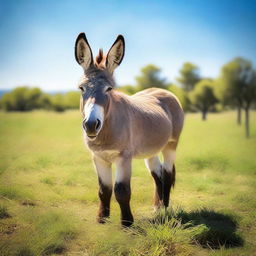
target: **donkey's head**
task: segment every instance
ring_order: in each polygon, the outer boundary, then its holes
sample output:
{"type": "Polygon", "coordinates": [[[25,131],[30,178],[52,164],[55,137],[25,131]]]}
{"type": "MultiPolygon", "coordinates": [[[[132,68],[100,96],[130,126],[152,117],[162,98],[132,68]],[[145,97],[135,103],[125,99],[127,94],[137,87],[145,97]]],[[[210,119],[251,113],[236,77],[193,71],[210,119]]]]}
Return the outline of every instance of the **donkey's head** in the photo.
{"type": "Polygon", "coordinates": [[[103,55],[103,51],[101,49],[94,62],[92,51],[84,33],[80,33],[77,38],[75,45],[75,56],[77,63],[83,67],[84,74],[79,85],[81,92],[80,109],[83,115],[83,127],[90,140],[94,140],[102,128],[108,111],[111,91],[115,85],[112,74],[116,67],[119,66],[123,59],[125,48],[125,44],[123,36],[119,35],[106,56],[103,55]]]}

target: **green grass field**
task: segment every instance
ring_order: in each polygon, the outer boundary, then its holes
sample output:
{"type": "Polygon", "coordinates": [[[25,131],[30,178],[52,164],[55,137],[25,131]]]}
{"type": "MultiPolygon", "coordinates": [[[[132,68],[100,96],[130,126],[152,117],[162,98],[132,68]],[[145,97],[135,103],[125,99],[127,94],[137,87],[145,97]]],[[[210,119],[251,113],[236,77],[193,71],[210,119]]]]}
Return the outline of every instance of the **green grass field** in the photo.
{"type": "Polygon", "coordinates": [[[110,222],[104,225],[96,224],[96,218],[98,203],[98,191],[97,178],[91,161],[91,157],[82,140],[81,117],[78,111],[59,113],[37,111],[28,113],[0,113],[0,255],[18,255],[22,256],[39,255],[138,255],[142,256],[147,255],[157,256],[162,255],[239,255],[249,256],[256,255],[256,134],[256,113],[251,113],[251,139],[245,139],[244,127],[238,127],[235,122],[236,118],[235,112],[216,114],[210,114],[206,122],[202,122],[199,114],[187,114],[184,129],[178,149],[176,166],[177,174],[176,186],[171,196],[172,208],[167,213],[161,212],[155,216],[153,212],[153,180],[144,165],[143,160],[134,160],[133,167],[131,204],[135,219],[134,227],[124,230],[120,226],[118,205],[113,196],[110,222]]]}

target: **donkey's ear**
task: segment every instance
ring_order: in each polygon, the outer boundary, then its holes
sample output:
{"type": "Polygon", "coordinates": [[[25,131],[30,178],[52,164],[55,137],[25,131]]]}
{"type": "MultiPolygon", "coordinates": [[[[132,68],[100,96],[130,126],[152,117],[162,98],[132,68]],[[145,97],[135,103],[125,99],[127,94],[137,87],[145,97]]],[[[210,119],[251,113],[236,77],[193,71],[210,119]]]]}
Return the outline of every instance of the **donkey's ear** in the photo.
{"type": "Polygon", "coordinates": [[[122,35],[118,35],[117,39],[116,40],[110,49],[107,55],[106,60],[106,67],[108,71],[112,74],[116,67],[120,65],[123,59],[125,51],[125,43],[124,38],[122,35]]]}
{"type": "Polygon", "coordinates": [[[91,49],[89,44],[85,35],[85,33],[80,33],[77,38],[75,44],[75,57],[78,64],[82,66],[84,70],[86,70],[91,66],[93,65],[93,57],[91,49]]]}

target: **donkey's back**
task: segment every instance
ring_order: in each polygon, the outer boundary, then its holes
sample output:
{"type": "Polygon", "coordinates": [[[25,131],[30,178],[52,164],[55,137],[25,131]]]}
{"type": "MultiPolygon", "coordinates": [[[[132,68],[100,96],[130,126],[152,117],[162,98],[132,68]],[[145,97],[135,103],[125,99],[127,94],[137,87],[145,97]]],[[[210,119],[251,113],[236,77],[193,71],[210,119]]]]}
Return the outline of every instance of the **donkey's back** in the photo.
{"type": "Polygon", "coordinates": [[[159,131],[158,129],[158,134],[161,135],[163,134],[161,130],[163,130],[159,126],[163,125],[167,125],[167,129],[169,129],[169,139],[166,141],[178,141],[180,134],[182,130],[184,119],[184,113],[180,102],[174,94],[169,91],[163,89],[157,88],[150,88],[139,92],[133,95],[132,97],[135,101],[139,101],[143,102],[140,107],[147,108],[147,112],[149,110],[155,111],[156,115],[161,119],[166,118],[169,122],[164,124],[160,121],[156,120],[155,121],[158,125],[159,131]]]}

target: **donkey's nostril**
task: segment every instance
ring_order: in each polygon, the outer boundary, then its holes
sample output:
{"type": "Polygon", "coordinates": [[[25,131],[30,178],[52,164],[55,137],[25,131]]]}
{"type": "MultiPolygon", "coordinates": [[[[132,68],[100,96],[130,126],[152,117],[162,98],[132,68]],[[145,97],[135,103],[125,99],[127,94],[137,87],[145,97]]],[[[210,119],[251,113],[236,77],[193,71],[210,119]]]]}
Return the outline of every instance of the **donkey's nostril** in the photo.
{"type": "Polygon", "coordinates": [[[99,119],[97,119],[95,129],[96,127],[96,130],[97,132],[100,127],[101,123],[99,119]]]}
{"type": "Polygon", "coordinates": [[[83,125],[84,130],[86,131],[87,135],[96,135],[96,134],[99,130],[101,126],[101,121],[99,119],[93,120],[89,120],[91,119],[84,121],[82,125],[83,125]]]}

